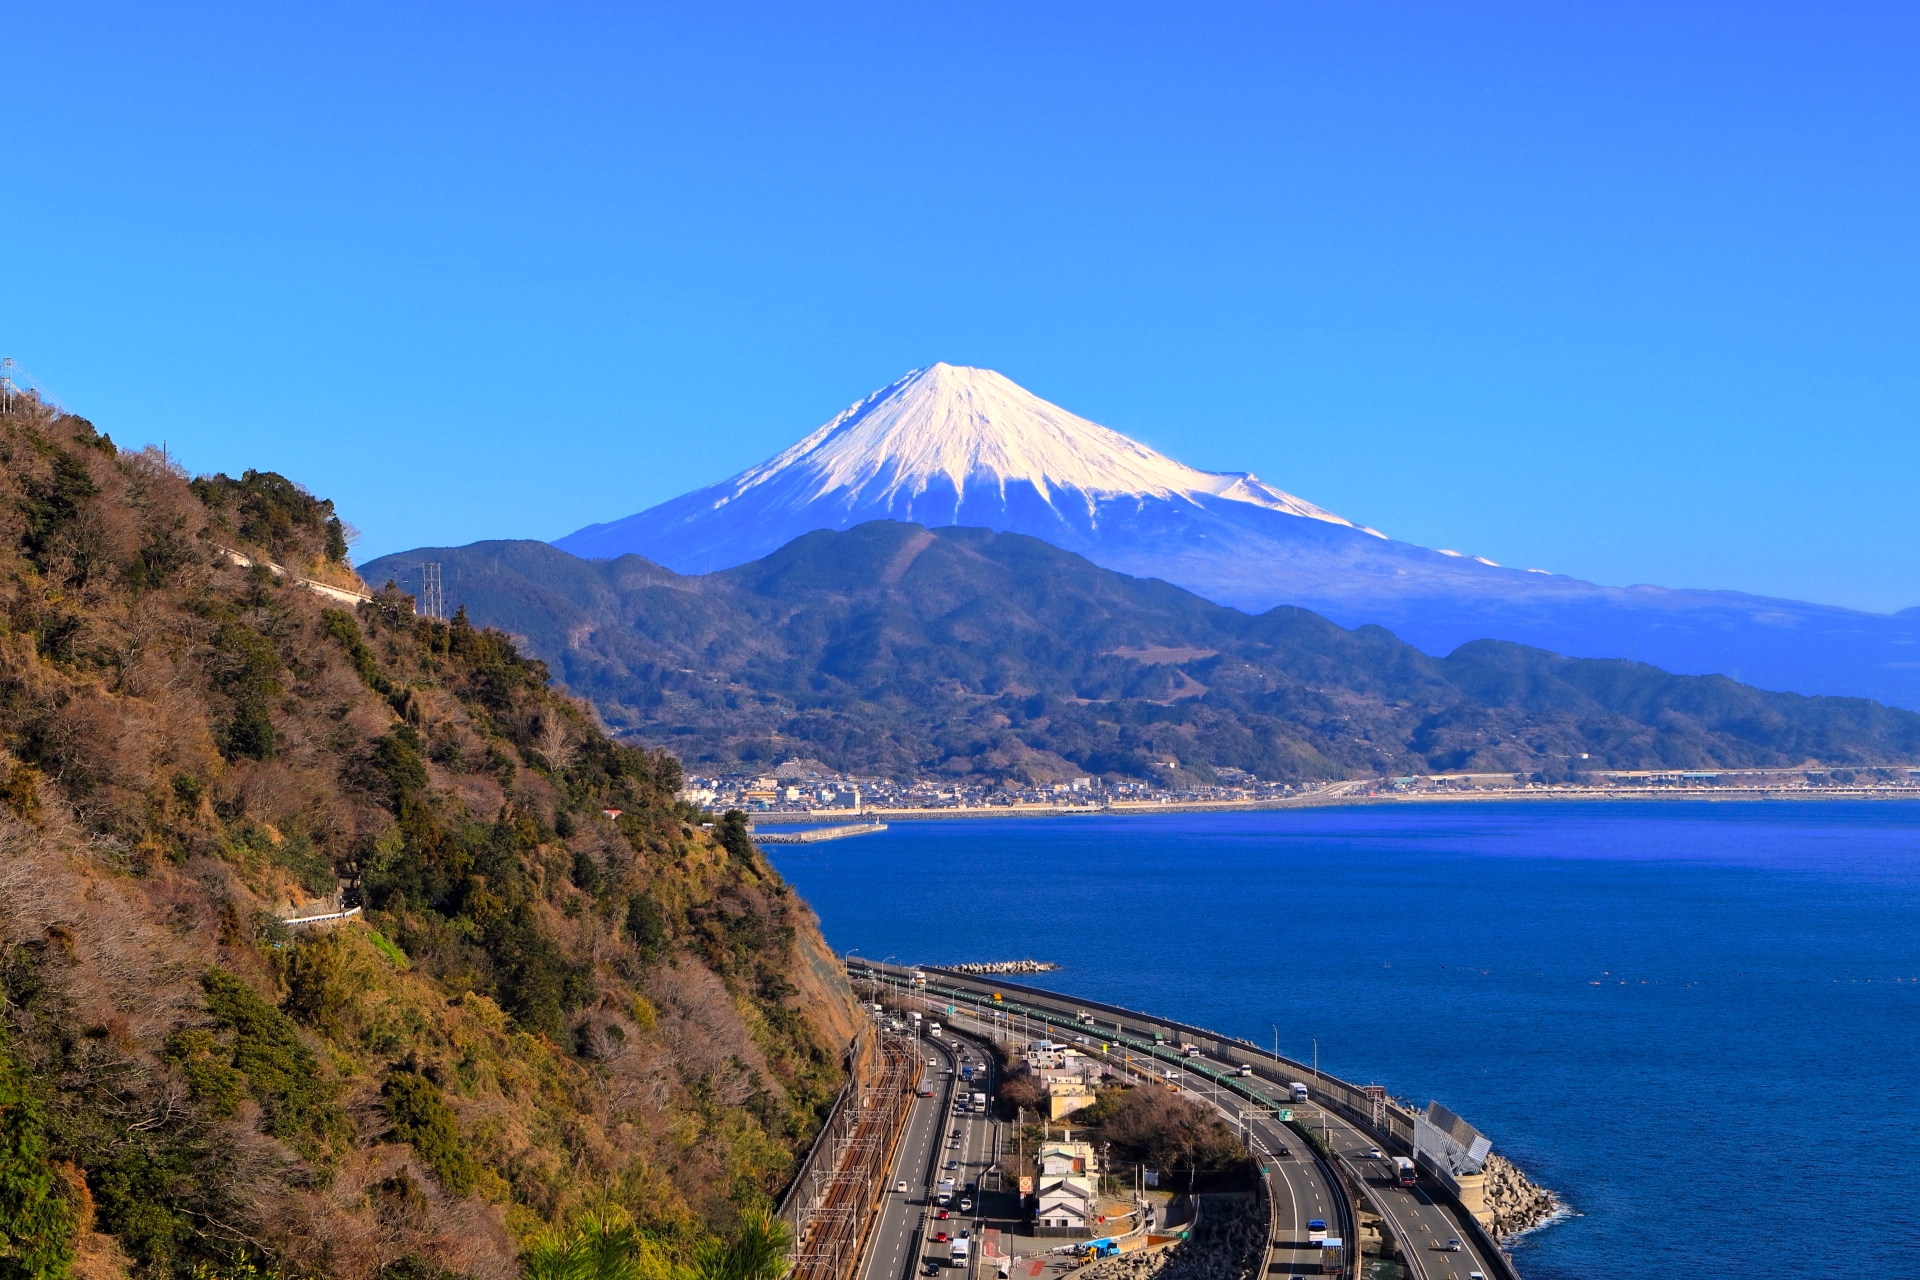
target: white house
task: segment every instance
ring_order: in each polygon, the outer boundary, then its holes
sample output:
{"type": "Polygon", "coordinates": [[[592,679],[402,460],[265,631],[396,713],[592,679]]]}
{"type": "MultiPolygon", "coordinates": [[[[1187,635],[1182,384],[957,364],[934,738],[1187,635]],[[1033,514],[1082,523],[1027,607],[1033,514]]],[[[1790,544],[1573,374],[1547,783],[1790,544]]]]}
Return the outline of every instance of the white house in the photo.
{"type": "Polygon", "coordinates": [[[1036,1235],[1089,1235],[1096,1212],[1097,1188],[1099,1174],[1097,1157],[1091,1144],[1066,1140],[1053,1140],[1043,1144],[1035,1158],[1038,1205],[1035,1216],[1036,1235]]]}

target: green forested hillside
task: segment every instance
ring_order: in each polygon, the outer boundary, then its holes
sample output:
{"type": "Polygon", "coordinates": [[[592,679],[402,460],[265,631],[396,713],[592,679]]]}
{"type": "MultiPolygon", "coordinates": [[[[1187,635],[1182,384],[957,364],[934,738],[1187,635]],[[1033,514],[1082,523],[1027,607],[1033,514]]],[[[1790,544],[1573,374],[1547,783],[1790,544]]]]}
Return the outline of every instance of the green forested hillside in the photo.
{"type": "Polygon", "coordinates": [[[319,581],[353,584],[343,528],[330,507],[276,474],[188,479],[156,451],[122,452],[88,423],[25,400],[0,425],[0,1277],[338,1276],[420,1280],[519,1275],[523,1250],[553,1262],[558,1245],[541,1234],[582,1218],[634,1235],[662,1277],[710,1252],[781,1189],[839,1084],[856,1011],[807,910],[733,822],[710,831],[672,798],[681,774],[673,757],[610,742],[590,709],[551,690],[544,667],[466,617],[427,622],[395,591],[351,611],[262,568],[237,568],[221,547],[319,581]],[[283,917],[342,905],[367,908],[346,924],[290,929],[283,917]]]}
{"type": "Polygon", "coordinates": [[[681,577],[638,557],[586,562],[538,542],[495,542],[393,555],[364,567],[374,581],[415,582],[421,561],[441,562],[450,597],[545,659],[617,729],[699,764],[810,755],[845,769],[903,774],[931,770],[1042,781],[1079,773],[1167,777],[1153,762],[1175,758],[1190,777],[1233,766],[1270,778],[1484,768],[1565,777],[1569,769],[1883,762],[1920,756],[1920,716],[1861,700],[1762,692],[1721,677],[1680,677],[1631,661],[1572,660],[1505,642],[1481,641],[1435,660],[1373,626],[1350,631],[1290,607],[1251,617],[1158,581],[1128,578],[1023,535],[877,522],[843,532],[810,533],[762,560],[709,576],[681,577]]]}

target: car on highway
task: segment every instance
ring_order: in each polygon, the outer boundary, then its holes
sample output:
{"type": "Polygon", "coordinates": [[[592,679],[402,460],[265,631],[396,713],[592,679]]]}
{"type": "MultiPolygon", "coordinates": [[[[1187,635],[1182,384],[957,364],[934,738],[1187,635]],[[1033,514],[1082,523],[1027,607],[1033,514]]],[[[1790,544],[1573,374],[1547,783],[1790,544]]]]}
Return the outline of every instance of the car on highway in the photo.
{"type": "Polygon", "coordinates": [[[954,1138],[958,1138],[962,1136],[962,1129],[957,1128],[952,1130],[950,1136],[954,1138]]]}
{"type": "Polygon", "coordinates": [[[971,1212],[973,1207],[973,1202],[971,1198],[963,1197],[960,1202],[959,1207],[963,1213],[971,1212]]]}
{"type": "Polygon", "coordinates": [[[953,1159],[949,1159],[944,1166],[947,1170],[958,1170],[960,1161],[953,1159]]]}
{"type": "Polygon", "coordinates": [[[941,1267],[940,1263],[936,1260],[929,1260],[924,1263],[923,1274],[929,1277],[940,1275],[941,1267]]]}
{"type": "Polygon", "coordinates": [[[1445,1251],[1450,1252],[1461,1252],[1463,1247],[1461,1241],[1457,1238],[1449,1238],[1444,1247],[1445,1251]]]}
{"type": "Polygon", "coordinates": [[[1469,1270],[1469,1280],[1485,1280],[1484,1274],[1477,1270],[1469,1270]]]}
{"type": "Polygon", "coordinates": [[[1370,1158],[1377,1159],[1383,1158],[1381,1150],[1376,1146],[1370,1146],[1368,1149],[1368,1155],[1370,1158]]]}
{"type": "Polygon", "coordinates": [[[908,1184],[904,1181],[900,1181],[896,1183],[895,1192],[905,1194],[908,1190],[908,1184]]]}
{"type": "Polygon", "coordinates": [[[948,1232],[941,1230],[934,1233],[933,1240],[936,1243],[945,1243],[949,1241],[949,1236],[948,1232]]]}
{"type": "Polygon", "coordinates": [[[937,1211],[936,1218],[939,1220],[946,1220],[950,1218],[950,1212],[943,1208],[937,1211]]]}
{"type": "Polygon", "coordinates": [[[1282,1145],[1277,1148],[1277,1155],[1281,1157],[1289,1157],[1291,1153],[1288,1147],[1282,1145]]]}

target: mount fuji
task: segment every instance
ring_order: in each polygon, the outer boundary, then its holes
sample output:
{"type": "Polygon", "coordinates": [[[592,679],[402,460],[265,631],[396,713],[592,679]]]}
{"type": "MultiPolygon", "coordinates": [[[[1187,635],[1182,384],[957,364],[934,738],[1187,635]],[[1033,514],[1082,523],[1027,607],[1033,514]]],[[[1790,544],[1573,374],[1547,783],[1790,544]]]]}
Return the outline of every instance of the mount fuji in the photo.
{"type": "Polygon", "coordinates": [[[805,533],[881,520],[980,527],[1032,535],[1121,573],[1166,580],[1219,603],[1257,613],[1283,604],[1308,608],[1346,626],[1379,623],[1428,653],[1443,654],[1474,638],[1510,639],[1576,657],[1632,657],[1686,674],[1724,673],[1754,685],[1803,693],[1864,695],[1898,706],[1920,707],[1920,608],[1889,616],[1721,591],[1617,588],[1398,541],[1246,474],[1200,471],[1054,405],[992,371],[934,363],[868,396],[770,460],[731,478],[619,520],[585,527],[552,544],[582,558],[607,559],[634,552],[683,574],[723,569],[760,558],[805,533]]]}

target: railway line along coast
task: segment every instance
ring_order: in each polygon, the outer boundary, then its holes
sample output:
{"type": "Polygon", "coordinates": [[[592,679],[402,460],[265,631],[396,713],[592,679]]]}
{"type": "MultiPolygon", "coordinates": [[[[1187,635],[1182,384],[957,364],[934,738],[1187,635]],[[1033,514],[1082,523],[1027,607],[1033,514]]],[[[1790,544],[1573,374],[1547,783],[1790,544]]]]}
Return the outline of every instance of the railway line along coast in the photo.
{"type": "Polygon", "coordinates": [[[886,1190],[885,1177],[892,1164],[921,1073],[919,1058],[910,1040],[881,1032],[875,1046],[855,1045],[853,1075],[780,1210],[793,1232],[791,1280],[851,1280],[886,1190]]]}
{"type": "MultiPolygon", "coordinates": [[[[1491,1153],[1491,1142],[1438,1102],[1419,1112],[1389,1098],[1380,1086],[1357,1085],[1205,1028],[952,969],[875,964],[855,959],[848,976],[886,991],[891,1000],[955,1031],[1011,1046],[1046,1042],[1075,1047],[1118,1080],[1169,1086],[1211,1106],[1239,1133],[1260,1167],[1272,1226],[1259,1276],[1403,1274],[1413,1280],[1518,1280],[1500,1241],[1564,1212],[1558,1200],[1491,1153]],[[1368,1262],[1385,1264],[1385,1270],[1365,1271],[1368,1262]]],[[[1179,1274],[1234,1277],[1246,1270],[1231,1248],[1195,1252],[1179,1274]]],[[[1099,1274],[1141,1280],[1161,1269],[1101,1262],[1099,1274]]]]}

